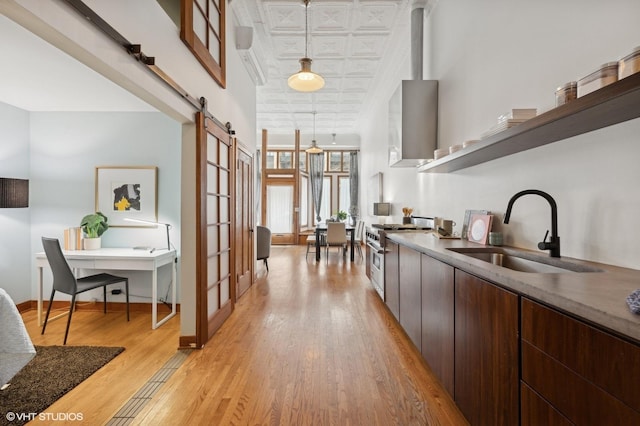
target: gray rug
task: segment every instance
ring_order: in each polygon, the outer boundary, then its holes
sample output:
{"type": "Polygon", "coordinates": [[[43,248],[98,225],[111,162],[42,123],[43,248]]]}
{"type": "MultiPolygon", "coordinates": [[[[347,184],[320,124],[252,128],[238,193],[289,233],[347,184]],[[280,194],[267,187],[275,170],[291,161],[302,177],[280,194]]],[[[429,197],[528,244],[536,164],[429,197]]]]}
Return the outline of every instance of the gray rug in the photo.
{"type": "Polygon", "coordinates": [[[121,347],[65,346],[36,346],[36,355],[11,381],[9,387],[4,390],[0,391],[0,425],[21,425],[26,423],[95,372],[125,350],[121,347]]]}

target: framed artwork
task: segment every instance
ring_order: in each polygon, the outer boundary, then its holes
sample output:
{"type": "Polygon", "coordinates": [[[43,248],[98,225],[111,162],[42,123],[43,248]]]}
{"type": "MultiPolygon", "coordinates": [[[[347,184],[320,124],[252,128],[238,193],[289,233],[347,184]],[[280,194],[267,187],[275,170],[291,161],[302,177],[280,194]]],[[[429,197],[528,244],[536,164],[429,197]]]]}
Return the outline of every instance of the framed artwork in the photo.
{"type": "Polygon", "coordinates": [[[491,230],[493,215],[488,215],[472,214],[471,217],[468,230],[468,241],[486,245],[488,241],[488,235],[491,230]]]}
{"type": "Polygon", "coordinates": [[[461,238],[464,239],[468,239],[468,230],[471,217],[474,214],[489,214],[489,211],[485,210],[466,210],[465,214],[462,228],[461,233],[461,238]]]}
{"type": "Polygon", "coordinates": [[[157,222],[157,166],[101,166],[96,168],[95,177],[95,208],[107,217],[109,226],[116,227],[141,227],[140,223],[130,222],[124,219],[133,219],[157,222]]]}

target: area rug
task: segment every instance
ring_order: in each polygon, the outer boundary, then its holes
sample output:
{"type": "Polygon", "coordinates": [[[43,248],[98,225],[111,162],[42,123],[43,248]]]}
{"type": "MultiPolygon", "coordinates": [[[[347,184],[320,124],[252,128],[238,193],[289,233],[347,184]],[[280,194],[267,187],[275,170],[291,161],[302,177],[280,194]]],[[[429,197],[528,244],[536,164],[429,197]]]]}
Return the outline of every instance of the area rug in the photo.
{"type": "Polygon", "coordinates": [[[27,423],[35,414],[43,411],[57,400],[114,358],[125,349],[121,347],[66,346],[36,346],[36,356],[18,373],[12,379],[9,387],[0,391],[0,425],[19,425],[27,423]]]}

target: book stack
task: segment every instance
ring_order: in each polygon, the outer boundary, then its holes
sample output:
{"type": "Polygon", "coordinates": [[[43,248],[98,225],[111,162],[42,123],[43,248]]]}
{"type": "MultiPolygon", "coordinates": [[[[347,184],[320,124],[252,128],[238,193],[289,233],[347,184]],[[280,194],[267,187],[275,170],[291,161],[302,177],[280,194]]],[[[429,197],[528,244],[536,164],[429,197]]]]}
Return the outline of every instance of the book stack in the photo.
{"type": "Polygon", "coordinates": [[[82,239],[82,227],[71,227],[73,228],[68,228],[64,230],[64,250],[83,250],[82,239]]]}
{"type": "Polygon", "coordinates": [[[515,126],[536,116],[537,112],[537,108],[521,108],[517,109],[513,109],[510,113],[502,115],[498,117],[498,123],[482,134],[481,139],[486,138],[502,131],[515,126]]]}

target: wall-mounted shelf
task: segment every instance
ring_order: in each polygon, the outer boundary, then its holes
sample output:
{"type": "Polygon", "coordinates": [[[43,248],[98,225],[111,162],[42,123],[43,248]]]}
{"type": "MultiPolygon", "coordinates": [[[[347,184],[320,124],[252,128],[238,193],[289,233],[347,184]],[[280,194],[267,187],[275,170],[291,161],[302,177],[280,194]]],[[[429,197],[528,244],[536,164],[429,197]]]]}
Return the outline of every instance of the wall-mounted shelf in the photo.
{"type": "Polygon", "coordinates": [[[602,128],[640,117],[640,72],[632,75],[561,106],[539,115],[516,126],[482,140],[475,144],[437,160],[433,161],[418,168],[419,172],[432,173],[447,173],[470,167],[513,154],[555,142],[602,128]]]}

